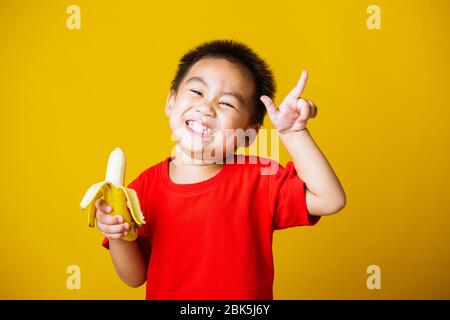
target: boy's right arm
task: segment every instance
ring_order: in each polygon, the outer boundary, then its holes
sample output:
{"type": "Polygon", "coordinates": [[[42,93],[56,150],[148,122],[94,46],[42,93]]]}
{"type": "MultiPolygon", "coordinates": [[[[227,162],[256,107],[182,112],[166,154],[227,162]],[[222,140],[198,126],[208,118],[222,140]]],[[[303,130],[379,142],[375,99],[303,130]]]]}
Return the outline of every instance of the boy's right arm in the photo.
{"type": "Polygon", "coordinates": [[[120,215],[114,215],[109,214],[112,208],[110,206],[106,201],[99,199],[96,203],[96,211],[97,227],[109,240],[109,249],[114,266],[120,278],[128,285],[132,287],[138,287],[145,283],[147,270],[147,262],[144,254],[137,241],[126,241],[121,238],[127,235],[128,223],[123,223],[123,217],[120,215]]]}

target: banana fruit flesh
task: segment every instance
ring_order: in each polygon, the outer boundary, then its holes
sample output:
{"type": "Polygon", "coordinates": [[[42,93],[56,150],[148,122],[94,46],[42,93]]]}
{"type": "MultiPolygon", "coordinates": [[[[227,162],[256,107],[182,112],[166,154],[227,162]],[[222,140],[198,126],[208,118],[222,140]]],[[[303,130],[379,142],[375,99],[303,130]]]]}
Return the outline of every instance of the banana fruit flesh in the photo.
{"type": "Polygon", "coordinates": [[[100,182],[93,185],[87,190],[80,204],[81,210],[88,209],[88,222],[90,227],[95,227],[95,216],[96,210],[95,203],[99,198],[103,198],[112,208],[110,214],[115,215],[122,215],[124,222],[128,223],[129,227],[127,236],[122,238],[123,240],[132,241],[136,239],[138,235],[138,230],[145,222],[136,192],[132,189],[124,187],[125,173],[125,154],[121,148],[117,148],[110,153],[107,167],[105,181],[100,182]]]}

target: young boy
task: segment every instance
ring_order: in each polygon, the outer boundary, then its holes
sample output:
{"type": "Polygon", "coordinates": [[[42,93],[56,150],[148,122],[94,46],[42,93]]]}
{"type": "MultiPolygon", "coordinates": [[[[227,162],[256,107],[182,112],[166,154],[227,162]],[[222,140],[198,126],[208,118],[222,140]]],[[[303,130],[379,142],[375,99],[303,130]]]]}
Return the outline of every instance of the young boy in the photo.
{"type": "Polygon", "coordinates": [[[332,168],[313,140],[306,127],[308,119],[316,116],[317,108],[312,101],[301,98],[307,79],[307,73],[303,72],[297,84],[277,108],[273,101],[275,86],[271,70],[250,48],[238,42],[220,40],[202,44],[182,57],[168,96],[165,109],[176,143],[175,154],[141,173],[128,187],[136,189],[147,224],[140,229],[137,241],[128,242],[121,239],[127,234],[128,226],[120,215],[110,216],[111,207],[103,200],[97,200],[97,225],[106,237],[102,245],[109,249],[117,273],[124,282],[135,288],[146,282],[146,299],[273,299],[273,280],[272,235],[274,230],[297,226],[315,225],[321,216],[336,213],[345,206],[345,193],[332,168]],[[234,155],[236,147],[250,145],[262,123],[266,111],[292,159],[284,168],[274,161],[268,162],[254,157],[234,155]],[[267,174],[261,173],[275,164],[276,170],[267,174]],[[234,132],[246,132],[244,139],[239,138],[234,132]]]}

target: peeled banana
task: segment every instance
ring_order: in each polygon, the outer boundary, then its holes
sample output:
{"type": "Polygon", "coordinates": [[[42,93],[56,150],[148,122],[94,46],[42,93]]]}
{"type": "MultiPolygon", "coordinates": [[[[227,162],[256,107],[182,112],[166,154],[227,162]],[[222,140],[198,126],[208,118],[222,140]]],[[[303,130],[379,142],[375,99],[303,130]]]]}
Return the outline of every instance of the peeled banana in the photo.
{"type": "Polygon", "coordinates": [[[116,148],[110,154],[107,167],[105,181],[100,182],[93,185],[87,190],[80,204],[81,210],[88,209],[88,222],[90,227],[95,227],[95,216],[96,210],[95,203],[99,198],[103,198],[112,208],[111,215],[122,215],[124,222],[128,223],[129,227],[127,236],[122,238],[123,240],[132,241],[136,239],[138,235],[138,228],[145,224],[145,220],[140,207],[139,200],[135,191],[131,189],[124,187],[125,173],[125,154],[121,148],[116,148]]]}

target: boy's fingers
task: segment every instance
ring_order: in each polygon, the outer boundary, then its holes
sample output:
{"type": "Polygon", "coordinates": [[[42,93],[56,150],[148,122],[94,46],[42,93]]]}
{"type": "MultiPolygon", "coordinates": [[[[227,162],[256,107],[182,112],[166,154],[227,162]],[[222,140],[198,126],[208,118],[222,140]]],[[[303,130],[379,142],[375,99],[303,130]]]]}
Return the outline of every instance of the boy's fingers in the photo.
{"type": "Polygon", "coordinates": [[[309,100],[307,100],[310,106],[311,110],[311,116],[309,117],[314,118],[316,117],[318,112],[318,108],[313,101],[309,100]]]}
{"type": "Polygon", "coordinates": [[[288,94],[285,99],[285,101],[294,101],[298,99],[302,94],[305,88],[307,81],[308,77],[308,73],[305,69],[301,74],[299,80],[296,85],[288,94]]]}
{"type": "Polygon", "coordinates": [[[97,210],[96,213],[96,217],[98,222],[100,222],[104,224],[113,225],[120,223],[118,220],[117,216],[114,216],[110,214],[108,214],[100,210],[97,210]]]}
{"type": "Polygon", "coordinates": [[[105,224],[114,224],[121,223],[123,222],[123,218],[119,215],[117,215],[113,216],[109,214],[112,210],[112,208],[106,201],[102,199],[98,199],[95,204],[96,208],[97,208],[96,213],[96,219],[101,222],[105,224]]]}
{"type": "Polygon", "coordinates": [[[128,233],[127,232],[123,232],[125,233],[111,234],[103,233],[105,237],[106,237],[111,240],[118,240],[126,236],[127,236],[128,233]]]}
{"type": "Polygon", "coordinates": [[[300,92],[297,98],[300,97],[304,90],[305,89],[308,78],[308,72],[305,70],[303,70],[299,80],[296,86],[300,92]]]}
{"type": "Polygon", "coordinates": [[[98,226],[99,230],[106,234],[119,234],[124,232],[128,230],[130,228],[129,227],[128,223],[113,225],[104,224],[100,222],[99,221],[98,226]]]}
{"type": "Polygon", "coordinates": [[[304,99],[299,99],[297,103],[297,105],[300,110],[300,120],[304,120],[308,119],[311,114],[311,108],[309,102],[304,99]]]}
{"type": "Polygon", "coordinates": [[[99,210],[98,209],[96,213],[97,215],[97,221],[98,221],[104,224],[113,225],[120,224],[124,222],[124,220],[122,216],[120,215],[113,215],[102,212],[104,211],[99,210]]]}
{"type": "Polygon", "coordinates": [[[106,201],[102,199],[98,199],[95,203],[96,208],[104,212],[110,212],[112,208],[111,207],[106,201]]]}
{"type": "Polygon", "coordinates": [[[266,108],[269,116],[272,120],[272,117],[276,114],[277,110],[277,109],[272,99],[269,97],[265,95],[264,95],[260,97],[261,102],[262,101],[266,108]]]}

